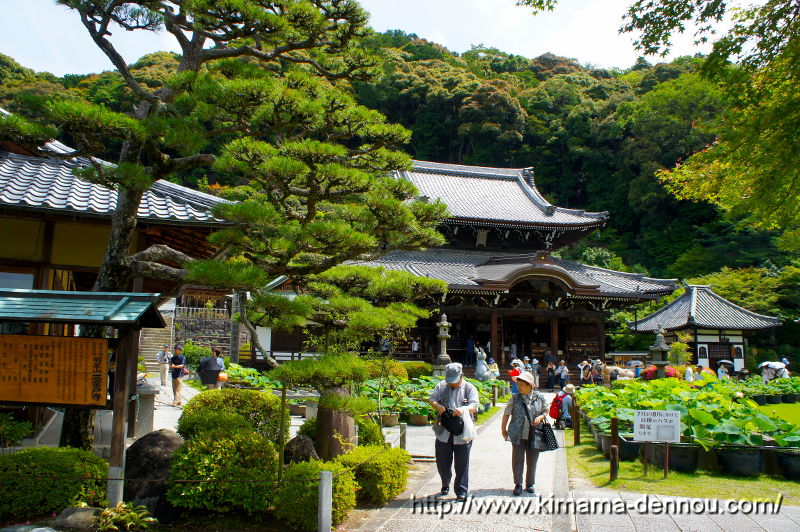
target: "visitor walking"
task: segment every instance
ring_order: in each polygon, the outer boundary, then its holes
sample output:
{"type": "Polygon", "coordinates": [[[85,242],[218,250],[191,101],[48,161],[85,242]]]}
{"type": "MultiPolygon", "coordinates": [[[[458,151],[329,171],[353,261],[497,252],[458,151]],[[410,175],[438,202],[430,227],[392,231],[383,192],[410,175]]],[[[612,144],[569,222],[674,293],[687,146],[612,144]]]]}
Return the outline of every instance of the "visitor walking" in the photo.
{"type": "Polygon", "coordinates": [[[169,367],[171,371],[173,395],[174,398],[171,406],[183,406],[181,394],[182,382],[184,375],[188,373],[185,356],[181,354],[182,350],[181,346],[175,346],[174,353],[171,358],[169,367]]]}
{"type": "Polygon", "coordinates": [[[684,376],[684,380],[687,382],[693,382],[694,380],[694,373],[691,365],[687,365],[684,376]]]}
{"type": "Polygon", "coordinates": [[[164,344],[161,351],[158,352],[157,356],[157,360],[159,364],[161,386],[166,386],[167,382],[167,378],[169,367],[170,362],[172,355],[168,344],[164,344]]]}
{"type": "Polygon", "coordinates": [[[446,496],[449,492],[453,466],[455,470],[454,491],[458,501],[465,501],[468,493],[469,467],[469,459],[472,441],[464,438],[462,433],[454,434],[443,425],[443,417],[460,418],[476,414],[479,403],[478,392],[474,385],[463,379],[463,368],[461,363],[451,363],[445,366],[445,379],[436,385],[429,399],[439,418],[433,428],[436,435],[435,450],[436,465],[441,479],[441,495],[446,496]]]}
{"type": "MultiPolygon", "coordinates": [[[[220,373],[225,372],[225,366],[224,359],[219,348],[214,348],[212,351],[218,367],[220,373]]],[[[217,376],[217,380],[215,388],[221,389],[223,381],[219,379],[219,373],[217,376]]]]}
{"type": "Polygon", "coordinates": [[[591,384],[592,380],[591,375],[592,371],[591,368],[591,364],[587,361],[583,360],[579,365],[580,371],[580,385],[586,385],[591,384]]]}
{"type": "Polygon", "coordinates": [[[556,367],[553,361],[548,361],[546,370],[547,374],[547,387],[549,392],[554,392],[556,376],[556,367]]]}
{"type": "Polygon", "coordinates": [[[547,406],[546,399],[539,393],[533,389],[533,375],[528,372],[523,372],[517,378],[519,392],[513,395],[506,406],[501,421],[501,431],[503,438],[509,440],[512,444],[512,471],[514,484],[513,495],[517,496],[522,493],[522,475],[526,462],[525,488],[528,493],[534,493],[535,477],[539,451],[535,446],[535,441],[532,437],[532,428],[545,420],[545,414],[547,406]]]}
{"type": "Polygon", "coordinates": [[[523,363],[518,359],[513,359],[511,362],[511,366],[512,368],[509,372],[509,376],[511,380],[511,393],[514,394],[518,393],[518,389],[516,379],[519,374],[523,371],[523,363]]]}
{"type": "Polygon", "coordinates": [[[224,362],[221,357],[221,353],[217,347],[212,350],[212,356],[201,358],[199,362],[199,371],[201,383],[207,386],[208,389],[215,389],[221,386],[221,381],[219,380],[219,376],[224,367],[224,362]]]}
{"type": "Polygon", "coordinates": [[[534,380],[534,389],[539,389],[539,377],[540,365],[538,360],[535,356],[531,361],[531,369],[530,371],[533,376],[534,380]]]}
{"type": "Polygon", "coordinates": [[[412,353],[415,357],[419,355],[420,351],[420,339],[421,338],[417,337],[412,340],[411,347],[411,351],[412,353]]]}
{"type": "Polygon", "coordinates": [[[603,374],[605,365],[602,360],[596,359],[592,368],[592,379],[595,384],[603,384],[603,374]]]}
{"type": "Polygon", "coordinates": [[[473,335],[470,335],[465,343],[464,366],[471,366],[475,365],[476,361],[476,354],[475,350],[477,343],[473,335]]]}
{"type": "Polygon", "coordinates": [[[563,388],[569,380],[569,370],[564,360],[561,360],[558,366],[555,371],[556,376],[559,380],[559,388],[563,388]]]}
{"type": "Polygon", "coordinates": [[[572,428],[571,410],[573,405],[573,400],[572,396],[575,390],[574,385],[568,383],[562,390],[556,394],[550,408],[550,416],[556,420],[555,427],[558,429],[572,428]]]}

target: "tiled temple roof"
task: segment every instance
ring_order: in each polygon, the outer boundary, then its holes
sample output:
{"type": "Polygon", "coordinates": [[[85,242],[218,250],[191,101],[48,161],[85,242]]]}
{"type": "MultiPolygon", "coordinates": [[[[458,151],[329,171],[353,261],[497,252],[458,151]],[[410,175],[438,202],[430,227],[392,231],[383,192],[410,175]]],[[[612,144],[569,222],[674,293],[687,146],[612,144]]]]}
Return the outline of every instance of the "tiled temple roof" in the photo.
{"type": "Polygon", "coordinates": [[[537,190],[533,181],[533,172],[529,169],[510,169],[468,166],[417,161],[413,161],[413,168],[409,171],[399,173],[418,188],[422,196],[441,199],[448,207],[453,219],[469,221],[480,221],[518,225],[550,227],[602,227],[606,222],[609,215],[605,212],[590,212],[553,206],[537,190]]]}
{"type": "Polygon", "coordinates": [[[553,277],[562,280],[569,288],[571,295],[578,297],[589,297],[635,299],[653,299],[673,292],[677,287],[675,280],[648,278],[641,274],[620,272],[555,258],[545,254],[522,255],[516,254],[499,254],[495,252],[442,249],[431,249],[422,251],[393,251],[380,258],[361,263],[372,266],[380,266],[390,270],[402,270],[421,276],[438,279],[447,282],[451,290],[506,291],[518,281],[528,277],[553,277]]]}
{"type": "Polygon", "coordinates": [[[690,327],[709,329],[732,330],[757,330],[775,327],[780,325],[780,319],[755,313],[741,307],[723,298],[712,291],[710,286],[700,285],[688,285],[684,294],[660,310],[640,320],[629,323],[631,329],[638,332],[655,332],[660,326],[667,330],[678,330],[690,327]]]}
{"type": "MultiPolygon", "coordinates": [[[[113,190],[81,180],[73,174],[73,169],[82,165],[83,161],[67,161],[20,155],[0,150],[0,207],[21,208],[89,215],[110,216],[116,207],[117,195],[113,190]]],[[[211,213],[212,207],[228,201],[163,180],[154,183],[144,195],[140,205],[138,215],[141,220],[179,221],[185,223],[221,223],[211,213]]]]}

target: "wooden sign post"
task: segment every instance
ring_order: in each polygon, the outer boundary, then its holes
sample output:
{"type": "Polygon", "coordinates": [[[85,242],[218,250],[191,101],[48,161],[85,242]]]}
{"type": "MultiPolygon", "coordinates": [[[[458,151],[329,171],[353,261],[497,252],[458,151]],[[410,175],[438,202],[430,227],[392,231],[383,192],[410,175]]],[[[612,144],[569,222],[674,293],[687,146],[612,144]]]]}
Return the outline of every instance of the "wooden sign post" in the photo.
{"type": "MultiPolygon", "coordinates": [[[[667,478],[669,467],[669,443],[680,443],[680,412],[671,410],[653,411],[638,410],[634,412],[634,441],[649,442],[664,442],[666,446],[664,458],[664,478],[667,478]]],[[[646,461],[645,463],[645,474],[646,472],[646,461]]]]}

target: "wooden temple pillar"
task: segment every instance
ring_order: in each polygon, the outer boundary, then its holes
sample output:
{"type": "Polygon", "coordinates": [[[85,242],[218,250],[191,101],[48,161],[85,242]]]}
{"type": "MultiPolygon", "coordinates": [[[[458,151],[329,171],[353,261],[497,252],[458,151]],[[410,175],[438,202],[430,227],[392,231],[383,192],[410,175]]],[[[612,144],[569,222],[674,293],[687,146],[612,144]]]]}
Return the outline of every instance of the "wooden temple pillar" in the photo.
{"type": "Polygon", "coordinates": [[[503,353],[498,334],[498,311],[493,309],[491,313],[491,320],[490,324],[491,332],[491,351],[492,355],[499,363],[501,367],[505,367],[505,357],[503,353]]]}
{"type": "Polygon", "coordinates": [[[119,341],[117,345],[115,358],[116,364],[112,405],[113,410],[111,439],[109,463],[109,478],[107,488],[107,496],[112,507],[123,501],[125,458],[125,443],[128,423],[129,397],[131,392],[130,383],[127,372],[131,366],[136,369],[137,355],[138,333],[133,327],[124,327],[119,330],[119,341]]]}
{"type": "Polygon", "coordinates": [[[598,338],[598,343],[599,357],[604,360],[606,348],[605,343],[604,322],[604,318],[598,318],[596,322],[598,338]]]}
{"type": "Polygon", "coordinates": [[[561,359],[558,352],[559,338],[559,317],[554,317],[550,319],[551,333],[551,352],[553,356],[558,361],[562,360],[561,359]]]}

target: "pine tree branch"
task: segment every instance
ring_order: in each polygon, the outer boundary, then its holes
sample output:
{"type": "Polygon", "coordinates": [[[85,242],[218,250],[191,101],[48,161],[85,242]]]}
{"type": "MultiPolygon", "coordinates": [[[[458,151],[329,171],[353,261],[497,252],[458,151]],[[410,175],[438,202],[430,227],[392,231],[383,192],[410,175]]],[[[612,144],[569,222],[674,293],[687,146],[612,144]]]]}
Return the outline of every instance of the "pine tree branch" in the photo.
{"type": "Polygon", "coordinates": [[[126,83],[137,96],[152,103],[159,101],[156,96],[143,88],[139,83],[132,75],[124,59],[117,51],[113,45],[105,36],[110,34],[107,29],[109,23],[111,19],[111,12],[117,7],[115,3],[110,4],[103,15],[103,19],[99,21],[92,17],[90,13],[90,9],[85,6],[74,6],[80,15],[81,21],[88,31],[91,37],[98,47],[102,50],[122,76],[126,83]]]}
{"type": "Polygon", "coordinates": [[[130,266],[134,276],[140,276],[155,279],[180,282],[184,280],[189,272],[185,269],[171,267],[160,263],[147,261],[136,261],[130,266]]]}
{"type": "Polygon", "coordinates": [[[132,255],[128,258],[133,261],[152,262],[161,262],[166,261],[171,263],[180,265],[189,262],[195,261],[196,259],[179,251],[173,249],[166,245],[160,244],[150,246],[146,249],[132,255]]]}
{"type": "Polygon", "coordinates": [[[261,353],[269,369],[272,369],[278,366],[277,362],[269,352],[264,349],[259,340],[255,326],[252,323],[247,315],[247,303],[246,301],[240,306],[239,320],[249,332],[251,337],[251,342],[258,352],[261,353]]]}

